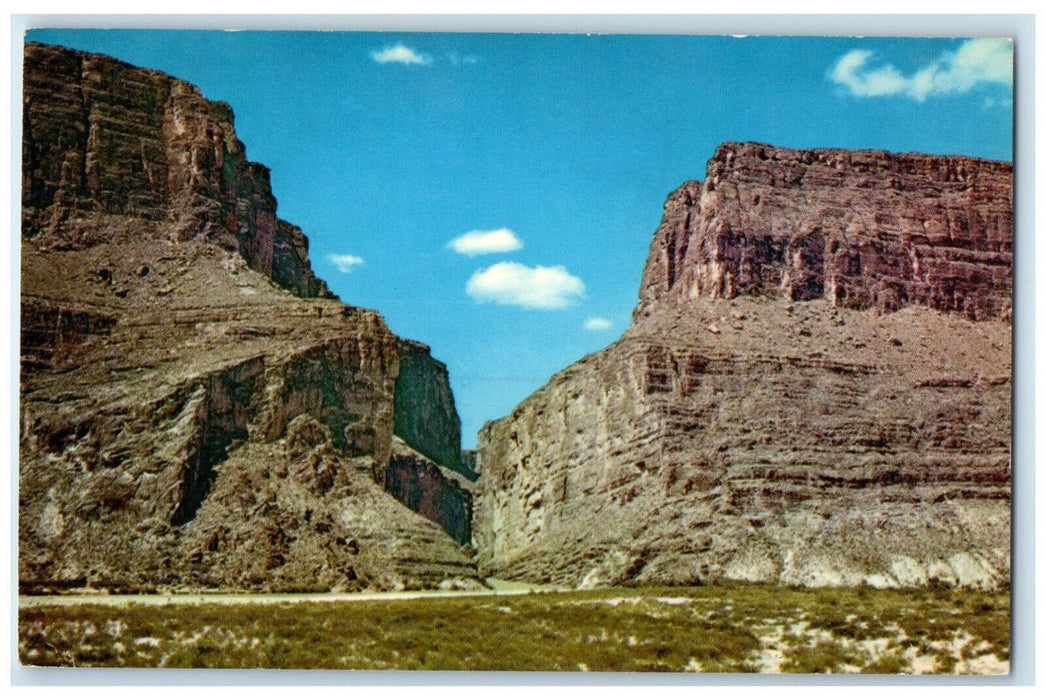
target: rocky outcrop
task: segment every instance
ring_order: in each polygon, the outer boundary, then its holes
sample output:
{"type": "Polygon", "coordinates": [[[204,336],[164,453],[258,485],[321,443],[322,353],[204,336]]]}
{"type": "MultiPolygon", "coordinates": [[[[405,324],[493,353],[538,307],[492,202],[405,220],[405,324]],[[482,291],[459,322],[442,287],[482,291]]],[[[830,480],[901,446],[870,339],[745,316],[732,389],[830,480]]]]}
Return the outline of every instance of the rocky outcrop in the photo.
{"type": "Polygon", "coordinates": [[[23,232],[44,248],[77,248],[103,241],[117,243],[149,236],[177,241],[200,238],[241,254],[250,266],[301,297],[330,296],[325,284],[314,275],[309,264],[307,239],[300,229],[278,218],[267,167],[247,161],[245,147],[234,135],[232,110],[227,104],[207,101],[195,86],[155,71],[143,70],[106,57],[30,43],[24,51],[24,84],[22,213],[23,232]]]}
{"type": "MultiPolygon", "coordinates": [[[[422,500],[424,516],[411,511],[382,488],[393,454],[401,342],[376,312],[349,307],[330,297],[309,268],[306,240],[299,229],[278,219],[265,168],[246,161],[227,106],[208,102],[189,84],[98,56],[30,44],[26,49],[22,256],[22,360],[19,495],[19,582],[25,592],[84,586],[115,589],[313,590],[422,587],[475,582],[476,567],[430,511],[443,501],[422,500]]],[[[461,540],[460,514],[444,522],[461,540]]]]}
{"type": "Polygon", "coordinates": [[[802,585],[953,585],[988,588],[1007,584],[1009,575],[1010,427],[1009,220],[1002,220],[1009,193],[1007,166],[970,160],[844,152],[796,152],[753,145],[726,145],[717,153],[704,186],[692,182],[670,196],[648,260],[633,325],[618,342],[559,373],[506,417],[484,426],[479,436],[474,534],[481,571],[492,576],[587,586],[640,582],[676,584],[733,580],[802,585]],[[832,227],[841,221],[907,221],[901,200],[918,201],[924,222],[952,221],[961,210],[978,235],[912,241],[920,270],[886,263],[898,229],[882,224],[857,236],[832,227]],[[845,277],[836,257],[847,245],[861,250],[861,267],[845,277]],[[886,291],[908,285],[904,303],[884,303],[886,291]],[[804,246],[816,222],[825,245],[804,246]],[[825,202],[850,202],[834,219],[825,202]],[[956,294],[939,294],[946,277],[956,294]],[[849,199],[860,182],[866,198],[849,199]],[[806,274],[819,269],[825,263],[821,282],[806,274]]]}
{"type": "Polygon", "coordinates": [[[393,441],[392,457],[382,479],[384,488],[413,511],[439,525],[460,545],[471,545],[472,499],[471,484],[458,473],[444,468],[412,449],[399,439],[393,441]]]}
{"type": "Polygon", "coordinates": [[[942,157],[913,154],[894,155],[879,151],[789,150],[756,143],[721,145],[708,165],[705,183],[688,182],[669,196],[644,272],[636,318],[696,297],[731,298],[739,295],[780,296],[793,300],[824,299],[839,307],[890,311],[913,304],[963,314],[972,319],[1011,317],[1012,217],[1012,165],[963,157],[942,157]]]}
{"type": "Polygon", "coordinates": [[[116,322],[116,318],[108,314],[82,309],[77,309],[39,300],[25,300],[21,307],[21,365],[29,369],[60,368],[64,363],[66,358],[77,353],[80,346],[89,343],[102,343],[116,322]]]}
{"type": "Polygon", "coordinates": [[[439,527],[397,503],[378,483],[391,458],[398,341],[376,313],[347,307],[333,300],[299,300],[278,289],[232,254],[206,244],[166,244],[41,253],[26,241],[23,299],[27,308],[40,308],[57,293],[62,299],[57,311],[36,318],[103,319],[104,341],[92,333],[62,334],[63,343],[49,346],[52,366],[23,367],[20,453],[20,581],[24,591],[82,584],[115,589],[200,588],[289,590],[376,587],[420,587],[474,577],[474,566],[439,527]],[[84,267],[84,256],[112,258],[119,253],[133,270],[151,260],[159,289],[172,289],[150,301],[151,287],[132,287],[125,298],[114,296],[106,282],[96,292],[112,298],[95,306],[91,288],[74,276],[67,286],[46,271],[84,267]]]}
{"type": "Polygon", "coordinates": [[[428,347],[415,341],[401,340],[399,345],[400,373],[396,384],[394,425],[395,433],[424,456],[473,480],[477,477],[467,464],[461,450],[461,423],[457,412],[446,366],[432,357],[428,347]]]}

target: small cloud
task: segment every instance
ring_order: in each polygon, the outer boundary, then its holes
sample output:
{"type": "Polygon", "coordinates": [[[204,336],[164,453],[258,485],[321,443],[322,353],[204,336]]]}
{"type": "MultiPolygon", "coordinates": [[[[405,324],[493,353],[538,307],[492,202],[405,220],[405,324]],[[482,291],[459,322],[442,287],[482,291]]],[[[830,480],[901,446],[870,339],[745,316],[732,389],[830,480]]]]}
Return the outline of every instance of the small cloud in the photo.
{"type": "Polygon", "coordinates": [[[536,309],[555,309],[565,307],[573,303],[585,293],[585,286],[582,280],[572,275],[562,266],[545,267],[537,266],[532,268],[515,262],[501,262],[475,272],[466,284],[466,293],[477,302],[493,302],[503,305],[512,305],[536,309]]]}
{"type": "Polygon", "coordinates": [[[400,43],[393,46],[387,47],[379,51],[372,51],[371,56],[374,61],[381,64],[394,63],[401,63],[405,65],[429,65],[432,61],[431,57],[425,54],[421,54],[406,46],[400,43]]]}
{"type": "Polygon", "coordinates": [[[602,331],[610,329],[615,324],[609,319],[601,317],[589,317],[584,323],[584,329],[590,331],[602,331]]]}
{"type": "Polygon", "coordinates": [[[325,259],[332,264],[342,273],[349,274],[355,266],[361,265],[365,262],[361,257],[349,254],[328,254],[325,259]]]}
{"type": "Polygon", "coordinates": [[[986,110],[996,108],[994,107],[1007,108],[1012,107],[1012,99],[998,99],[991,97],[986,97],[981,106],[986,110]]]}
{"type": "Polygon", "coordinates": [[[456,67],[464,65],[476,65],[479,61],[478,57],[464,54],[459,54],[455,52],[451,52],[446,55],[447,59],[452,66],[456,67]]]}
{"type": "Polygon", "coordinates": [[[524,246],[514,232],[506,227],[494,230],[473,230],[459,236],[450,241],[446,246],[456,252],[470,257],[485,254],[510,252],[519,250],[524,246]]]}
{"type": "Polygon", "coordinates": [[[870,50],[854,49],[844,55],[836,62],[829,75],[832,81],[846,88],[852,96],[871,97],[902,95],[923,103],[927,97],[966,93],[977,86],[992,84],[1012,87],[1013,67],[1013,49],[1011,40],[1003,38],[980,38],[967,40],[955,52],[945,52],[910,75],[905,75],[891,64],[876,63],[877,56],[870,50]]]}

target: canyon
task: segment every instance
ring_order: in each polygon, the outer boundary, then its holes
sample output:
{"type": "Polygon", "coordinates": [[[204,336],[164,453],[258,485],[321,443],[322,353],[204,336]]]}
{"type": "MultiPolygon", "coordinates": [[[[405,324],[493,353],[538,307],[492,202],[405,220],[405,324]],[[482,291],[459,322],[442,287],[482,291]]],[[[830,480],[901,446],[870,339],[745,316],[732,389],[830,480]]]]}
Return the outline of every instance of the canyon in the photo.
{"type": "Polygon", "coordinates": [[[305,232],[278,217],[266,167],[248,160],[229,106],[207,100],[188,82],[102,56],[30,43],[25,47],[22,198],[19,585],[25,594],[86,588],[116,591],[335,591],[482,587],[485,577],[581,587],[742,581],[788,585],[952,586],[994,589],[1009,583],[1012,302],[1012,167],[1004,162],[876,151],[793,150],[752,143],[725,143],[709,162],[704,182],[688,181],[669,196],[644,269],[631,326],[617,342],[558,373],[507,416],[483,426],[475,455],[461,450],[461,428],[446,367],[423,343],[393,335],[380,313],[343,304],[312,271],[305,232]]]}

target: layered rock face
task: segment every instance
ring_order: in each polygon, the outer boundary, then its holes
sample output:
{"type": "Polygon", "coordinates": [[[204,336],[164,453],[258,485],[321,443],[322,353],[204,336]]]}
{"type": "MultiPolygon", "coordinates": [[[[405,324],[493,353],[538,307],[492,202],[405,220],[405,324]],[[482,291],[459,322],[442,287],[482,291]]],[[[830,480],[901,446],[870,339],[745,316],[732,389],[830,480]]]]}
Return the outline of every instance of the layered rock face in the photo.
{"type": "Polygon", "coordinates": [[[890,311],[912,305],[963,314],[974,320],[1011,316],[1012,216],[1012,165],[960,157],[938,157],[915,154],[893,155],[877,151],[789,150],[758,144],[727,144],[722,145],[709,163],[705,183],[687,182],[669,197],[644,272],[636,318],[696,297],[731,298],[739,295],[780,296],[793,300],[826,299],[835,306],[890,311]]]}
{"type": "Polygon", "coordinates": [[[446,366],[431,356],[429,347],[411,340],[399,340],[400,369],[395,388],[394,441],[392,458],[378,479],[387,491],[411,509],[439,525],[460,545],[470,545],[472,539],[473,483],[478,477],[461,448],[461,423],[457,412],[446,366]]]}
{"type": "Polygon", "coordinates": [[[411,509],[439,525],[460,545],[471,545],[472,501],[471,483],[457,472],[445,468],[422,455],[401,440],[395,439],[392,457],[381,481],[387,491],[411,509]]]}
{"type": "MultiPolygon", "coordinates": [[[[423,515],[411,511],[382,487],[392,459],[401,344],[378,313],[343,305],[331,297],[309,267],[305,236],[278,219],[264,168],[246,161],[228,107],[208,102],[190,85],[108,59],[50,47],[26,47],[22,251],[22,371],[19,494],[19,582],[23,592],[85,586],[124,590],[174,589],[311,590],[420,587],[475,581],[476,567],[435,519],[460,538],[463,498],[446,515],[433,508],[447,503],[441,482],[421,480],[423,515]]],[[[412,382],[431,382],[418,370],[412,382]]]]}
{"type": "Polygon", "coordinates": [[[689,183],[670,196],[648,260],[633,325],[618,342],[564,370],[505,418],[483,426],[478,447],[479,486],[473,530],[482,572],[500,577],[591,586],[631,582],[686,583],[738,580],[803,585],[951,585],[990,588],[1008,583],[1010,535],[1010,166],[964,159],[829,151],[808,153],[729,143],[712,159],[706,184],[689,183]],[[917,236],[915,221],[923,232],[952,221],[942,234],[917,236]],[[843,260],[859,252],[858,266],[843,260]]]}
{"type": "Polygon", "coordinates": [[[235,136],[232,110],[227,104],[207,101],[195,86],[155,71],[143,70],[104,56],[80,53],[31,43],[24,51],[24,84],[22,214],[24,232],[40,246],[57,249],[84,247],[99,242],[120,243],[149,236],[178,241],[200,238],[241,254],[249,266],[302,297],[330,296],[325,284],[312,273],[307,254],[308,241],[300,229],[278,218],[267,167],[247,160],[244,146],[235,136]]]}

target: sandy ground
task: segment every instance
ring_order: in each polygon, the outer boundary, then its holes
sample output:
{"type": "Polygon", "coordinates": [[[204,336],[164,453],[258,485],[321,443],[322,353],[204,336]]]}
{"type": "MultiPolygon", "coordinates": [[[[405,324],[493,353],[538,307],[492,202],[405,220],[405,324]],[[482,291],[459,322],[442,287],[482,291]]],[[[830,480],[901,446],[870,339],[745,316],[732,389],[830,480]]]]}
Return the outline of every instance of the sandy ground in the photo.
{"type": "Polygon", "coordinates": [[[219,593],[130,594],[124,595],[101,593],[80,593],[60,595],[18,596],[19,608],[91,604],[99,604],[113,606],[187,604],[267,604],[309,602],[351,602],[385,600],[408,600],[429,598],[520,595],[532,593],[564,591],[573,589],[546,585],[504,581],[497,579],[486,579],[489,589],[475,590],[436,590],[330,593],[239,593],[235,594],[219,593]]]}

